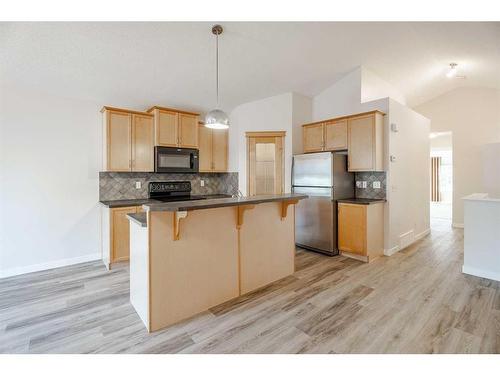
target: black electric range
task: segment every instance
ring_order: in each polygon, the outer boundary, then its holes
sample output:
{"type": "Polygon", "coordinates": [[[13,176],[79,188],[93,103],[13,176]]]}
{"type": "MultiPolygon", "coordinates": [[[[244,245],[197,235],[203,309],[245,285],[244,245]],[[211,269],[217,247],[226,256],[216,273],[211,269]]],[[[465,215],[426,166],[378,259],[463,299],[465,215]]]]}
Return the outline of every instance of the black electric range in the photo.
{"type": "Polygon", "coordinates": [[[206,199],[205,197],[195,196],[191,196],[191,182],[187,181],[170,181],[166,182],[149,182],[148,194],[150,199],[152,199],[164,202],[184,201],[193,200],[199,200],[206,199]]]}

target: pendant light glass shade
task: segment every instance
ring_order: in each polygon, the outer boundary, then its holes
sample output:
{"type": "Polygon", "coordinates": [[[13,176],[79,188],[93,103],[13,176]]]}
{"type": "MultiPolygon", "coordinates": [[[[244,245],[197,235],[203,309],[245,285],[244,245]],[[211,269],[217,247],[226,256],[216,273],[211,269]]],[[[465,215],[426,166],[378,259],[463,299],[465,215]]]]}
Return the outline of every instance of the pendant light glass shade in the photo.
{"type": "Polygon", "coordinates": [[[214,109],[207,113],[206,117],[205,118],[205,126],[212,129],[225,129],[229,128],[229,119],[227,115],[224,111],[218,109],[214,109]]]}
{"type": "Polygon", "coordinates": [[[226,113],[219,109],[219,63],[218,42],[218,38],[220,34],[222,34],[223,30],[222,26],[218,25],[214,25],[212,29],[212,33],[216,36],[216,98],[217,104],[216,108],[208,112],[205,118],[205,127],[213,129],[229,129],[229,119],[226,113]]]}

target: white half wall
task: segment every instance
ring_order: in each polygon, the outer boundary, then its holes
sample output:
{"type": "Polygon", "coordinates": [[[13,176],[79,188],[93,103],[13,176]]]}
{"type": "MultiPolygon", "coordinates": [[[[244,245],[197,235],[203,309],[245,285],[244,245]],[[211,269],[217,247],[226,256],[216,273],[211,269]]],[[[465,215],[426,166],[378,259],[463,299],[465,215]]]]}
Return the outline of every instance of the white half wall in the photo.
{"type": "MultiPolygon", "coordinates": [[[[494,192],[497,188],[491,185],[491,180],[484,178],[483,174],[484,160],[484,151],[488,144],[500,142],[500,90],[484,88],[458,88],[421,105],[417,106],[415,110],[432,120],[431,132],[440,132],[451,131],[453,147],[453,224],[461,226],[464,221],[463,197],[474,193],[485,192],[494,192]]],[[[495,166],[498,170],[498,160],[495,166]]]]}
{"type": "Polygon", "coordinates": [[[249,131],[286,131],[284,151],[285,169],[285,192],[291,192],[292,137],[293,137],[292,117],[293,93],[287,93],[244,104],[237,107],[230,113],[229,152],[230,161],[229,163],[231,170],[239,171],[239,188],[244,195],[247,195],[247,162],[246,158],[247,148],[247,142],[245,133],[249,131]]]}
{"type": "Polygon", "coordinates": [[[100,118],[99,113],[100,105],[91,102],[79,101],[37,93],[1,89],[0,94],[0,277],[3,277],[97,259],[101,257],[99,246],[98,174],[101,151],[100,118]]]}

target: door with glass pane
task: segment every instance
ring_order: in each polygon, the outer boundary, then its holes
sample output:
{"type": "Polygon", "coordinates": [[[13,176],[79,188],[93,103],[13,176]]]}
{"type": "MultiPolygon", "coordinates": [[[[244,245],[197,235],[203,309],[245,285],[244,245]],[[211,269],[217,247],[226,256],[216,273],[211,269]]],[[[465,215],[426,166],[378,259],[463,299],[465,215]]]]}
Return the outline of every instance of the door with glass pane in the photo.
{"type": "Polygon", "coordinates": [[[279,194],[283,193],[284,187],[284,181],[283,177],[284,173],[283,152],[284,136],[284,132],[250,132],[246,134],[248,147],[247,152],[247,165],[248,195],[266,195],[279,194]]]}

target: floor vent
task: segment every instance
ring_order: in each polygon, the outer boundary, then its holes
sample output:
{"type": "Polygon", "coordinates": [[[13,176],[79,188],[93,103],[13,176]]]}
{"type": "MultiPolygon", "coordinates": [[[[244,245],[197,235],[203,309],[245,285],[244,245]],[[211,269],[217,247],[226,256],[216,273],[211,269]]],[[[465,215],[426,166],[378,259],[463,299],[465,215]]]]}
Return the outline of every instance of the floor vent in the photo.
{"type": "Polygon", "coordinates": [[[399,236],[400,249],[404,249],[405,248],[413,243],[415,239],[414,232],[415,231],[411,230],[399,236]]]}

